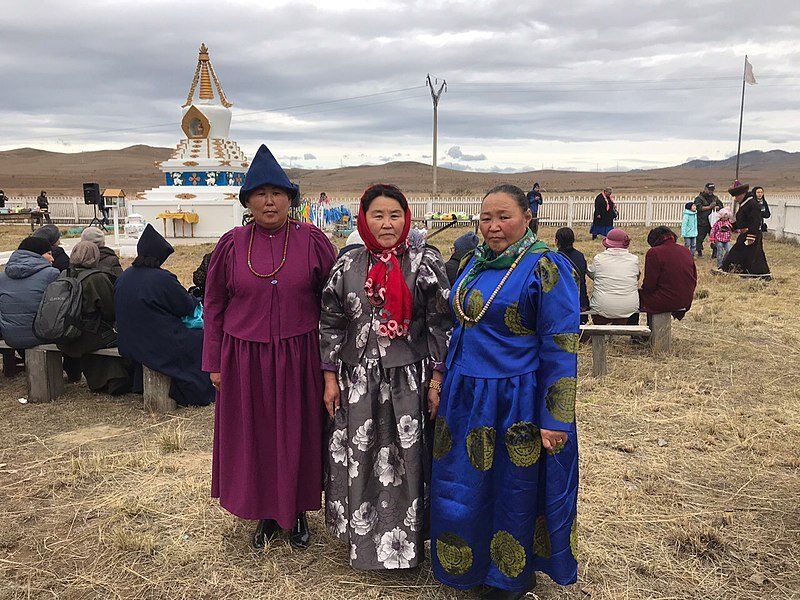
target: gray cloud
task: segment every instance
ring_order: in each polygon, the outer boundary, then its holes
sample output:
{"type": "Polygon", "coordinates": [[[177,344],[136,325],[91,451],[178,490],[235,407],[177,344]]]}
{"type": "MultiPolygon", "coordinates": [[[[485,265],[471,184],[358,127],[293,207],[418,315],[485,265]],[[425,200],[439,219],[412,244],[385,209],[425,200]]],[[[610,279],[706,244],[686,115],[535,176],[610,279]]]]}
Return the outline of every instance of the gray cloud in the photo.
{"type": "MultiPolygon", "coordinates": [[[[579,1],[553,9],[542,0],[516,4],[495,0],[478,3],[410,2],[332,8],[320,1],[262,5],[195,2],[192,10],[204,16],[185,29],[186,7],[178,3],[151,5],[93,0],[73,2],[5,2],[0,50],[4,92],[0,115],[0,149],[27,146],[74,150],[145,143],[173,147],[181,135],[178,121],[193,73],[200,41],[207,43],[221,84],[235,105],[231,136],[250,152],[265,141],[291,160],[314,160],[327,167],[337,166],[345,153],[364,161],[390,156],[429,160],[432,112],[430,94],[423,86],[427,71],[449,81],[439,105],[439,148],[471,148],[468,157],[490,156],[500,169],[550,162],[611,166],[631,153],[629,143],[641,144],[636,151],[653,154],[653,164],[690,155],[718,156],[736,149],[743,54],[748,51],[760,85],[747,88],[743,149],[777,145],[800,151],[800,121],[795,104],[798,80],[790,80],[800,62],[800,6],[787,0],[753,3],[746,0],[630,4],[621,0],[579,1]]],[[[459,164],[470,160],[462,155],[450,161],[459,164]]]]}
{"type": "Polygon", "coordinates": [[[309,153],[305,153],[303,156],[303,159],[306,160],[315,160],[318,158],[314,155],[309,153]]]}
{"type": "Polygon", "coordinates": [[[484,154],[470,155],[472,154],[464,154],[461,150],[459,146],[452,146],[446,153],[448,157],[458,160],[467,162],[478,161],[486,161],[486,155],[484,154]]]}

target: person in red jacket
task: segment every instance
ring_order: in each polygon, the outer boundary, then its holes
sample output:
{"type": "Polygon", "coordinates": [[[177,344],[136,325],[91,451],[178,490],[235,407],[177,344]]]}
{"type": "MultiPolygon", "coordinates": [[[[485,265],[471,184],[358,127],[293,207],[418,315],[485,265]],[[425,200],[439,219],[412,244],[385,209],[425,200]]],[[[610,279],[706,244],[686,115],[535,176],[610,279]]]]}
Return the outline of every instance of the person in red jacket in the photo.
{"type": "Polygon", "coordinates": [[[649,232],[647,240],[651,247],[646,254],[644,279],[640,292],[640,309],[648,314],[648,325],[652,314],[671,312],[675,318],[681,319],[691,307],[697,282],[697,275],[695,263],[688,249],[676,243],[677,237],[673,231],[664,225],[653,229],[649,232]]]}

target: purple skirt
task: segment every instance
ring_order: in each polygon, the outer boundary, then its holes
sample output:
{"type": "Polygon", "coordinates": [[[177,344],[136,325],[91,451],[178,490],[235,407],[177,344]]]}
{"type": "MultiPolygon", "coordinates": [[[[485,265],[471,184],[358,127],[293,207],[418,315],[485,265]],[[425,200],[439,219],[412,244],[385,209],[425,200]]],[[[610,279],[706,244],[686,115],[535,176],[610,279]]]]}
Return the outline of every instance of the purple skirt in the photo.
{"type": "Polygon", "coordinates": [[[284,530],[293,527],[298,512],[319,510],[321,506],[322,478],[323,380],[320,364],[318,330],[306,334],[269,343],[243,341],[225,333],[222,342],[221,387],[216,400],[212,476],[212,496],[219,499],[222,507],[242,519],[275,519],[284,530]]]}

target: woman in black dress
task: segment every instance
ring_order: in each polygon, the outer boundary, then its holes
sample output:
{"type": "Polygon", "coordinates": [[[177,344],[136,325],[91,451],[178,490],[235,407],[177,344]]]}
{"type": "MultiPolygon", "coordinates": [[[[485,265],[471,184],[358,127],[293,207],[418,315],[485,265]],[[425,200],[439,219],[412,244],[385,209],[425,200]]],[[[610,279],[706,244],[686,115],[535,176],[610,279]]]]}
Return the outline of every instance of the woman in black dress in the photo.
{"type": "Polygon", "coordinates": [[[734,197],[738,207],[734,224],[734,228],[739,234],[736,242],[725,258],[721,267],[722,271],[741,274],[761,276],[766,279],[771,278],[770,272],[763,248],[763,237],[761,227],[763,222],[760,205],[754,196],[746,194],[750,185],[743,184],[737,180],[728,191],[734,197]]]}
{"type": "Polygon", "coordinates": [[[611,230],[614,229],[614,221],[617,217],[617,212],[612,193],[612,188],[606,187],[595,199],[595,204],[592,224],[589,230],[593,240],[599,236],[606,237],[611,230]]]}

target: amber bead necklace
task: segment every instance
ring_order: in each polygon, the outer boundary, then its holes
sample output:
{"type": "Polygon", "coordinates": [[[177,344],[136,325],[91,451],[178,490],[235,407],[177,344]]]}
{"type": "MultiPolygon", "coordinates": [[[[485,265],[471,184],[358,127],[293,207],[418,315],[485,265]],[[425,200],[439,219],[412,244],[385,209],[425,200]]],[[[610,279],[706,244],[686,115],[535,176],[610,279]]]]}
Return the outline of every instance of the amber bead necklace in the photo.
{"type": "Polygon", "coordinates": [[[249,269],[256,277],[263,278],[270,278],[277,274],[284,266],[286,261],[287,255],[289,235],[290,225],[290,221],[288,218],[285,225],[286,229],[282,258],[280,263],[276,269],[270,273],[266,274],[259,273],[253,268],[251,256],[256,225],[254,222],[251,230],[250,238],[248,247],[247,262],[249,269]]]}

